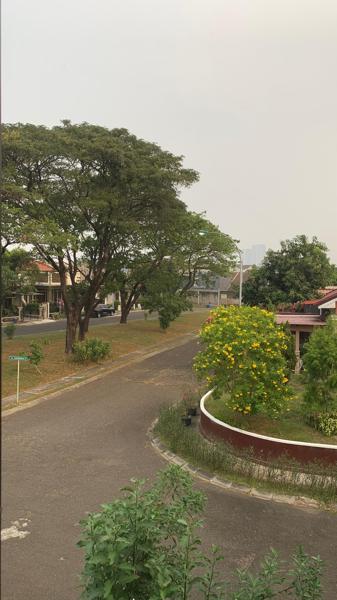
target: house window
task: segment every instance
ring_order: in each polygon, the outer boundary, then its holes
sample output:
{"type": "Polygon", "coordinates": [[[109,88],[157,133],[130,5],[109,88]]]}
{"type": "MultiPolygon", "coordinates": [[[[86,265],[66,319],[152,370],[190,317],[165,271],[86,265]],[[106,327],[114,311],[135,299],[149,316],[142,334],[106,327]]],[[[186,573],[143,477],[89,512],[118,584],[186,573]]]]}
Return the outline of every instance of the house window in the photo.
{"type": "Polygon", "coordinates": [[[52,302],[54,303],[58,303],[62,298],[62,294],[61,290],[57,289],[53,289],[52,292],[52,302]]]}

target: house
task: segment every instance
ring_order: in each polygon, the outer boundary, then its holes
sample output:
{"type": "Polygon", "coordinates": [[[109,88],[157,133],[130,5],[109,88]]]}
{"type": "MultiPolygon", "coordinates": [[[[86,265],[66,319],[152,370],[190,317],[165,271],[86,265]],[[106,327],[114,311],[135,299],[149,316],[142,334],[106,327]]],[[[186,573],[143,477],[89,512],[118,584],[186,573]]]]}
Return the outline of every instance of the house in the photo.
{"type": "Polygon", "coordinates": [[[61,301],[62,297],[60,282],[60,277],[57,271],[49,265],[40,261],[36,261],[35,263],[38,268],[39,273],[38,280],[35,285],[36,291],[34,298],[39,304],[48,302],[50,303],[57,304],[61,301]]]}
{"type": "Polygon", "coordinates": [[[323,291],[325,292],[320,298],[311,300],[307,300],[301,303],[302,309],[305,314],[320,314],[327,317],[330,312],[335,312],[335,308],[337,300],[337,287],[331,285],[331,288],[327,288],[323,291]]]}
{"type": "MultiPolygon", "coordinates": [[[[34,291],[25,294],[17,293],[8,299],[8,306],[15,307],[19,314],[19,319],[28,314],[31,317],[39,315],[40,318],[48,318],[51,312],[55,312],[61,309],[62,303],[62,294],[61,290],[60,277],[57,271],[52,267],[46,263],[41,261],[34,261],[38,271],[37,278],[34,287],[34,291]]],[[[67,285],[71,285],[70,277],[67,273],[67,285]]],[[[81,279],[81,274],[76,278],[79,282],[81,279]]]]}
{"type": "Polygon", "coordinates": [[[337,315],[337,288],[333,288],[326,293],[320,299],[308,300],[301,303],[304,312],[280,313],[276,313],[276,320],[277,324],[288,324],[290,330],[295,336],[295,347],[296,361],[295,372],[299,372],[301,368],[301,355],[304,343],[309,339],[310,335],[315,328],[324,326],[327,317],[334,314],[337,315]]]}
{"type": "MultiPolygon", "coordinates": [[[[218,276],[208,272],[203,272],[199,274],[194,286],[190,289],[189,294],[193,304],[204,306],[211,305],[220,305],[239,304],[240,270],[236,270],[227,277],[218,276]]],[[[243,266],[242,277],[242,283],[246,282],[250,276],[251,266],[243,266]]]]}
{"type": "MultiPolygon", "coordinates": [[[[35,291],[25,296],[25,302],[28,303],[34,302],[39,304],[48,303],[58,305],[62,300],[61,286],[59,273],[51,266],[41,261],[35,261],[35,265],[37,266],[39,274],[35,286],[35,291]]],[[[68,272],[66,275],[66,282],[70,287],[71,281],[68,272]]],[[[80,283],[82,276],[78,273],[75,280],[80,283]]]]}

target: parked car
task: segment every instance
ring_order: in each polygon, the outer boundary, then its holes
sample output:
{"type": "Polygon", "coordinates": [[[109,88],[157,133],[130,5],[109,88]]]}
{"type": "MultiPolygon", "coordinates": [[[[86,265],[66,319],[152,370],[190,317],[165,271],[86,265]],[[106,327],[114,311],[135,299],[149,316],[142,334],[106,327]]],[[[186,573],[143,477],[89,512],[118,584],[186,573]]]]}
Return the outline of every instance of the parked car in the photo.
{"type": "Polygon", "coordinates": [[[92,312],[90,317],[98,318],[106,316],[112,316],[115,312],[115,307],[104,304],[98,304],[92,312]]]}

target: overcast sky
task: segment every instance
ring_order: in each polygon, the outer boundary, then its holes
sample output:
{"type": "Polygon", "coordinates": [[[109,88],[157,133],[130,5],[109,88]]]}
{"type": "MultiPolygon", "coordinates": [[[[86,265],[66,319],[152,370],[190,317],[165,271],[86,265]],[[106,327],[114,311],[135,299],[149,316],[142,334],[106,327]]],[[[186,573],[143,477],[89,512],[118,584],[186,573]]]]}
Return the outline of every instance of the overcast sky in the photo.
{"type": "Polygon", "coordinates": [[[242,249],[259,242],[276,249],[280,241],[300,233],[315,235],[328,245],[332,260],[337,261],[337,1],[330,0],[3,0],[3,121],[8,122],[29,122],[52,125],[65,118],[113,127],[125,127],[138,136],[156,142],[164,148],[186,157],[185,164],[200,171],[200,182],[182,195],[190,210],[202,211],[225,232],[241,240],[242,249]]]}

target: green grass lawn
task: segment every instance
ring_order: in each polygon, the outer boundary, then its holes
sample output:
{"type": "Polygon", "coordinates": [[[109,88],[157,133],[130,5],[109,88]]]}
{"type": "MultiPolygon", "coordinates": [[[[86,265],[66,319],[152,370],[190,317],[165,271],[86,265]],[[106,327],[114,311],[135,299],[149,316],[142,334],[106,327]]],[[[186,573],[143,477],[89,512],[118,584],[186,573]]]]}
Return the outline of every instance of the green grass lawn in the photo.
{"type": "Polygon", "coordinates": [[[207,410],[215,417],[235,427],[260,434],[274,437],[306,442],[321,443],[337,445],[337,436],[328,437],[306,424],[304,419],[302,397],[304,390],[303,380],[301,375],[293,375],[291,381],[291,385],[295,393],[295,397],[288,406],[290,410],[282,415],[277,419],[273,419],[265,415],[260,414],[256,415],[242,415],[233,411],[225,405],[225,398],[215,399],[209,398],[206,403],[207,410]]]}
{"type": "MultiPolygon", "coordinates": [[[[72,374],[79,374],[86,371],[87,365],[74,363],[71,358],[64,354],[65,332],[36,334],[32,336],[19,336],[20,327],[13,340],[4,339],[3,343],[2,364],[2,395],[6,396],[15,393],[16,385],[17,362],[8,360],[8,356],[13,354],[17,355],[23,352],[29,352],[29,344],[34,340],[42,346],[44,358],[39,367],[40,373],[28,362],[22,362],[20,366],[20,390],[27,390],[72,374]]],[[[164,333],[160,328],[157,320],[139,320],[131,321],[126,325],[118,325],[94,326],[90,327],[88,337],[96,337],[109,342],[111,346],[111,356],[101,363],[108,366],[116,359],[131,352],[166,343],[189,332],[198,331],[209,314],[209,310],[203,309],[194,312],[186,313],[179,318],[164,333]]]]}

